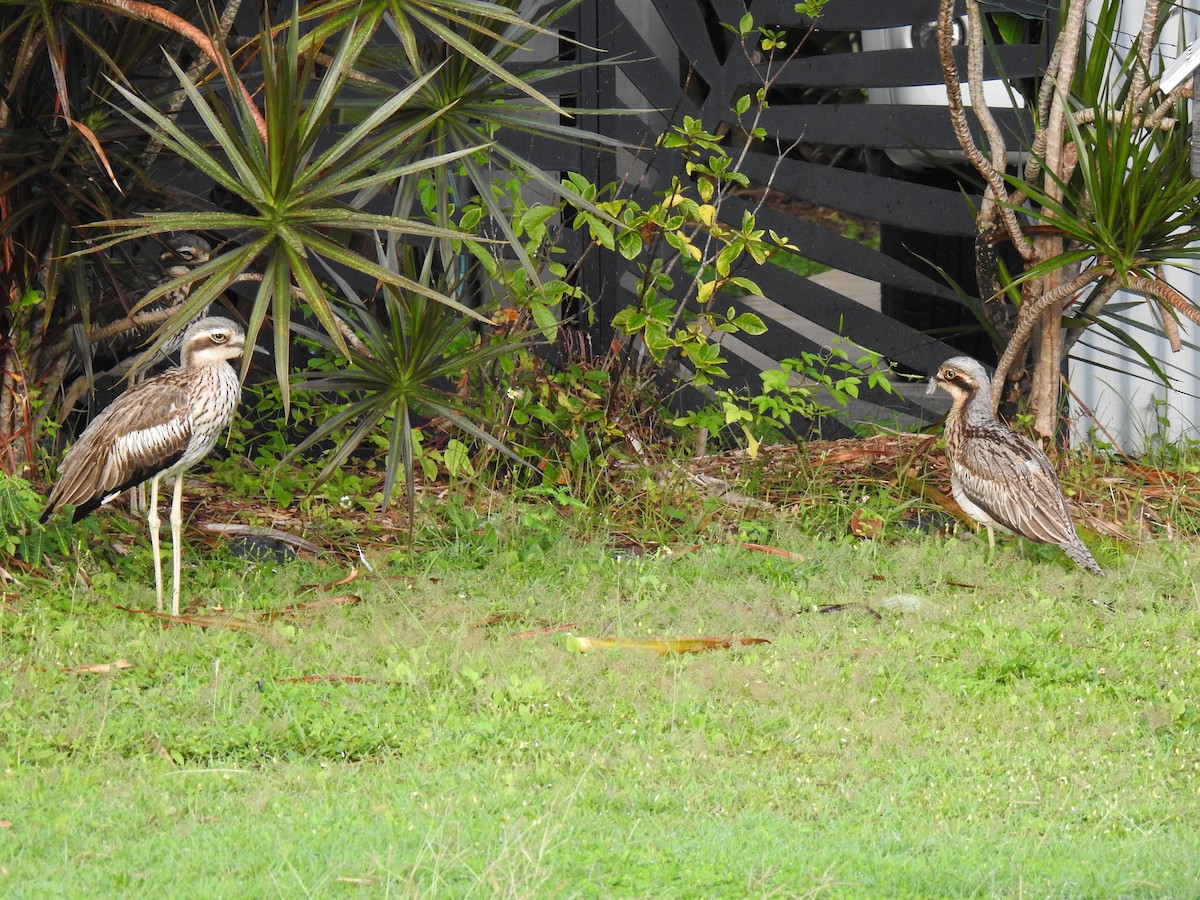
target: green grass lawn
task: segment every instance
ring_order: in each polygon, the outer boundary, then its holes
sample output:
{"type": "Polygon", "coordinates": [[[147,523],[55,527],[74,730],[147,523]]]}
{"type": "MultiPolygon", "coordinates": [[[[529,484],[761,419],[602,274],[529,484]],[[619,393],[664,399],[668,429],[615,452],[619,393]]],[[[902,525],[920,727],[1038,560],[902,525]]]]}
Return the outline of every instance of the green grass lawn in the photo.
{"type": "Polygon", "coordinates": [[[302,592],[346,573],[341,563],[248,568],[243,561],[192,548],[185,599],[199,613],[235,614],[257,630],[168,626],[115,606],[154,607],[144,540],[112,572],[85,555],[75,583],[11,588],[0,619],[0,896],[532,896],[742,897],[1195,896],[1200,885],[1200,755],[1197,708],[1200,661],[1196,547],[1185,543],[1099,544],[1105,580],[1071,569],[1058,551],[1004,540],[989,566],[985,539],[910,536],[887,543],[812,537],[784,520],[769,542],[803,557],[785,559],[717,541],[677,556],[619,557],[604,540],[576,541],[541,520],[537,529],[506,518],[473,537],[371,554],[375,570],[340,588],[302,592]],[[771,643],[672,657],[627,647],[577,653],[557,625],[581,636],[761,636],[771,643]],[[272,619],[269,609],[352,591],[362,601],[272,619]],[[920,598],[916,611],[889,611],[883,601],[899,593],[920,598]],[[100,675],[69,670],[121,659],[131,666],[100,675]]]}

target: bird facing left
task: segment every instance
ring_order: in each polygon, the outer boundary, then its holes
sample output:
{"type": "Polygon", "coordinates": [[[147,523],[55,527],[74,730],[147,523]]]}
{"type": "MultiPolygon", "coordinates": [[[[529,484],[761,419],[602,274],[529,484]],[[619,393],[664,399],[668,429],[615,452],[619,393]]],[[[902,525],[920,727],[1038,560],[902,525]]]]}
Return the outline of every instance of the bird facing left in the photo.
{"type": "Polygon", "coordinates": [[[210,453],[222,433],[230,427],[240,399],[241,384],[231,361],[244,355],[246,333],[238,323],[223,317],[205,317],[189,325],[183,336],[180,365],[123,392],[90,424],[60,462],[59,475],[40,520],[45,521],[63,506],[73,506],[75,522],[130,488],[149,480],[151,487],[148,517],[154,561],[157,609],[163,609],[163,585],[157,503],[160,483],[165,478],[175,478],[171,516],[173,585],[172,614],[179,613],[183,474],[210,453]]]}
{"type": "Polygon", "coordinates": [[[978,361],[964,355],[945,361],[931,380],[928,393],[941,389],[951,396],[952,406],[945,421],[944,439],[950,471],[952,496],[966,515],[987,529],[990,548],[994,546],[993,526],[999,526],[1035,542],[1057,544],[1075,564],[1097,575],[1105,574],[1076,532],[1056,470],[1040,446],[998,421],[991,399],[991,383],[986,370],[978,361]]]}

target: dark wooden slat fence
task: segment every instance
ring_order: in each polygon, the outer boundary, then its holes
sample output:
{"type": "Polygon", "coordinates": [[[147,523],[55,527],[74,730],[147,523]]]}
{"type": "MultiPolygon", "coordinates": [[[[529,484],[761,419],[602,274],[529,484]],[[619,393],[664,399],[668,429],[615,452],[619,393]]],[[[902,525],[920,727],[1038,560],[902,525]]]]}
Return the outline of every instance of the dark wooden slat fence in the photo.
{"type": "MultiPolygon", "coordinates": [[[[811,24],[818,29],[775,87],[761,124],[775,140],[752,147],[743,170],[760,185],[774,172],[773,188],[785,195],[879,224],[886,254],[774,206],[759,210],[760,223],[789,236],[807,258],[879,285],[884,298],[905,297],[910,304],[932,297],[945,308],[957,305],[957,293],[921,260],[921,247],[958,245],[959,265],[970,271],[969,245],[974,233],[969,179],[909,171],[887,162],[885,147],[950,152],[958,150],[945,107],[865,103],[867,88],[941,84],[941,74],[933,48],[861,52],[862,29],[904,28],[936,19],[937,0],[833,0],[815,24],[794,12],[792,2],[720,0],[586,0],[563,25],[589,49],[573,49],[571,62],[603,62],[577,75],[577,87],[565,90],[571,102],[589,109],[657,110],[623,115],[582,115],[580,125],[624,140],[636,149],[621,154],[579,147],[559,148],[546,161],[557,167],[574,168],[601,184],[624,180],[623,190],[648,198],[683,170],[679,160],[652,147],[657,135],[686,114],[700,119],[709,131],[738,130],[730,110],[737,98],[761,83],[761,75],[719,22],[736,22],[749,9],[757,23],[787,29],[796,41],[811,24]],[[777,164],[777,148],[799,140],[802,147],[777,164]]],[[[829,286],[829,277],[800,278],[773,265],[748,272],[784,313],[765,336],[743,339],[757,354],[776,359],[819,348],[832,331],[886,355],[902,371],[925,374],[956,349],[829,286]]],[[[633,267],[617,254],[592,253],[582,284],[596,302],[597,339],[608,342],[603,330],[615,312],[632,302],[633,267]]],[[[1044,48],[1033,44],[999,47],[995,63],[1011,80],[1036,76],[1044,48]]],[[[913,419],[927,421],[941,411],[918,391],[907,391],[901,406],[913,419]]],[[[1018,136],[1027,126],[1021,110],[995,110],[1001,127],[1018,136]]],[[[1001,6],[1029,15],[1047,15],[1045,2],[1014,0],[1001,6]]],[[[734,222],[755,198],[738,198],[722,211],[734,222]]],[[[869,398],[894,420],[896,401],[879,395],[869,398]]],[[[735,362],[733,369],[754,384],[757,364],[735,362]]]]}

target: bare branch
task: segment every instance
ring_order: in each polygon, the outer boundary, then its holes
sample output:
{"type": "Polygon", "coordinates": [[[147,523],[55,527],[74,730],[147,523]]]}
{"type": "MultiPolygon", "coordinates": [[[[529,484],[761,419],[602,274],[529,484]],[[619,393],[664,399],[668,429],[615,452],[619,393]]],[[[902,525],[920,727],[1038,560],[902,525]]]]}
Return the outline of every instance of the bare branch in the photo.
{"type": "MultiPolygon", "coordinates": [[[[88,345],[94,345],[120,335],[149,326],[160,324],[170,318],[177,310],[173,307],[167,307],[144,312],[132,313],[105,326],[95,329],[87,334],[88,345]]],[[[60,339],[43,354],[47,358],[55,360],[68,354],[74,344],[74,338],[69,334],[60,339]]]]}
{"type": "MultiPolygon", "coordinates": [[[[1156,310],[1160,317],[1164,334],[1167,338],[1173,353],[1181,352],[1182,344],[1179,324],[1164,301],[1156,297],[1156,310]]],[[[1167,283],[1162,265],[1155,267],[1155,276],[1161,283],[1167,283]]]]}
{"type": "MultiPolygon", "coordinates": [[[[983,15],[978,3],[971,3],[967,5],[968,19],[968,82],[972,103],[972,109],[986,136],[990,153],[990,163],[993,169],[1001,173],[1007,166],[1007,151],[1004,137],[986,101],[983,79],[983,53],[986,43],[984,36],[983,15]]],[[[984,199],[985,204],[992,200],[1003,200],[1007,195],[1007,188],[1001,195],[992,196],[991,182],[984,199]]]]}
{"type": "Polygon", "coordinates": [[[1179,324],[1162,301],[1156,299],[1157,311],[1162,323],[1163,331],[1169,342],[1170,347],[1173,353],[1179,353],[1182,349],[1182,345],[1179,324]]]}
{"type": "Polygon", "coordinates": [[[1194,323],[1200,325],[1200,311],[1183,295],[1177,290],[1166,282],[1159,279],[1145,276],[1130,278],[1128,289],[1153,297],[1157,300],[1168,304],[1194,323]]]}
{"type": "Polygon", "coordinates": [[[1158,0],[1144,0],[1143,16],[1138,40],[1137,51],[1138,65],[1133,66],[1133,76],[1128,96],[1127,113],[1133,113],[1146,85],[1157,35],[1160,4],[1158,0]]]}
{"type": "MultiPolygon", "coordinates": [[[[1167,100],[1148,116],[1144,115],[1133,115],[1130,126],[1135,129],[1159,130],[1165,132],[1171,132],[1178,123],[1174,118],[1167,117],[1166,113],[1174,109],[1174,100],[1167,100]]],[[[1094,108],[1087,108],[1074,113],[1072,118],[1077,125],[1092,124],[1100,118],[1112,125],[1118,125],[1131,116],[1127,111],[1118,112],[1113,110],[1105,111],[1100,117],[1094,108]]]]}
{"type": "MultiPolygon", "coordinates": [[[[960,81],[951,46],[954,4],[953,0],[940,0],[938,20],[938,43],[939,57],[947,92],[948,107],[955,135],[968,161],[984,178],[992,197],[999,199],[1007,197],[1007,193],[1002,175],[982,154],[970,132],[960,87],[960,81]]],[[[1000,205],[999,214],[1013,244],[1024,259],[1031,259],[1032,250],[1024,239],[1014,210],[1009,205],[1000,205]]]]}

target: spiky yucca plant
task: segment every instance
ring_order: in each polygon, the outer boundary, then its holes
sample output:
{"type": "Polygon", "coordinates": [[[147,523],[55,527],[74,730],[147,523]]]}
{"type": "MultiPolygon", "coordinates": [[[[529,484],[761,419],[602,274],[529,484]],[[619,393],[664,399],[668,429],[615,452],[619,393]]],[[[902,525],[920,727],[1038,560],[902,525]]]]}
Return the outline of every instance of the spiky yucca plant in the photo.
{"type": "MultiPolygon", "coordinates": [[[[351,339],[347,364],[332,372],[300,378],[295,388],[346,398],[346,404],[335,411],[290,453],[289,460],[339,433],[348,432],[331,451],[313,487],[323,485],[376,431],[385,430],[387,448],[383,497],[385,508],[392,498],[399,475],[403,473],[410,535],[415,515],[415,429],[420,420],[442,419],[518,463],[526,463],[492,433],[489,412],[453,388],[457,378],[467,371],[477,370],[521,345],[521,339],[491,339],[471,332],[471,320],[421,295],[387,288],[374,304],[357,302],[343,319],[351,339]]],[[[298,325],[295,330],[329,351],[337,349],[327,334],[298,325]]]]}
{"type": "Polygon", "coordinates": [[[285,405],[293,382],[288,378],[290,329],[296,321],[313,340],[331,348],[346,362],[341,371],[299,382],[300,388],[346,393],[354,399],[301,446],[303,450],[352,422],[351,440],[337,447],[322,478],[343,462],[368,434],[388,420],[392,430],[384,493],[389,500],[402,471],[413,504],[412,418],[415,410],[442,418],[516,459],[487,429],[483,411],[435,386],[440,377],[486,364],[514,346],[501,340],[448,353],[456,338],[488,317],[460,301],[460,289],[487,242],[476,236],[486,230],[519,261],[535,286],[542,275],[517,238],[509,210],[493,190],[496,170],[510,172],[604,218],[608,215],[501,141],[502,134],[522,133],[552,140],[606,140],[558,123],[563,111],[534,85],[569,68],[557,63],[521,64],[529,43],[574,4],[495,3],[485,0],[381,1],[362,3],[329,2],[294,11],[288,27],[262,35],[258,44],[263,87],[251,96],[232,83],[224,93],[208,91],[176,66],[179,82],[204,126],[199,133],[187,130],[126,89],[120,89],[141,127],[157,134],[167,149],[218,184],[235,208],[156,213],[110,222],[116,241],[188,227],[233,237],[224,253],[144,298],[143,304],[186,284],[191,297],[160,332],[158,344],[183,327],[195,313],[240,281],[258,280],[247,329],[250,341],[269,320],[273,329],[276,371],[285,405]],[[488,214],[472,234],[453,227],[458,210],[475,195],[488,214]],[[406,263],[417,244],[429,248],[419,269],[406,263]],[[358,299],[379,292],[377,309],[358,299]],[[454,278],[435,279],[433,271],[453,273],[454,278]],[[359,248],[381,248],[373,257],[359,248]]]}

